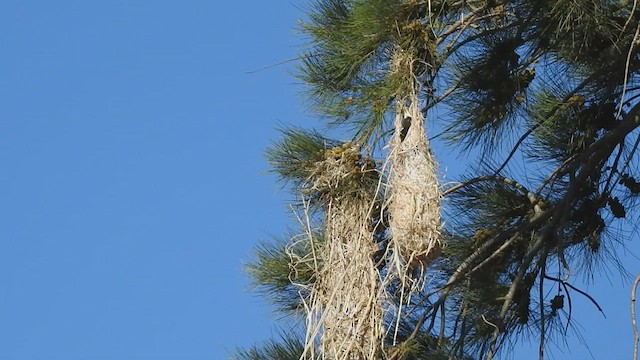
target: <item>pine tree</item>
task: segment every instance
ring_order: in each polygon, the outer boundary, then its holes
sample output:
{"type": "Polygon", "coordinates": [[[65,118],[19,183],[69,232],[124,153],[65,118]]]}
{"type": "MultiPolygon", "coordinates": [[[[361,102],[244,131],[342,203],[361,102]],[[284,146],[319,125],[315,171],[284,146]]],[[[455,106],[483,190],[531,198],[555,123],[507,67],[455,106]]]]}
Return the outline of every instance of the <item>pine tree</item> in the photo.
{"type": "Polygon", "coordinates": [[[585,296],[599,308],[594,299],[571,283],[578,277],[593,277],[596,268],[617,264],[616,251],[624,240],[618,229],[622,221],[633,217],[640,189],[637,149],[640,142],[640,12],[634,2],[579,0],[314,0],[301,30],[310,37],[310,48],[301,56],[300,77],[307,84],[314,108],[330,126],[321,131],[291,128],[267,152],[269,163],[300,201],[294,204],[302,229],[280,240],[261,244],[249,270],[257,286],[283,311],[306,321],[302,329],[267,345],[237,352],[236,359],[491,359],[510,352],[510,346],[522,334],[539,339],[541,359],[549,338],[563,336],[571,322],[571,296],[585,296]],[[444,139],[447,146],[478,158],[474,167],[455,184],[440,184],[430,141],[444,139]],[[337,129],[348,136],[347,142],[328,138],[337,129]]]}

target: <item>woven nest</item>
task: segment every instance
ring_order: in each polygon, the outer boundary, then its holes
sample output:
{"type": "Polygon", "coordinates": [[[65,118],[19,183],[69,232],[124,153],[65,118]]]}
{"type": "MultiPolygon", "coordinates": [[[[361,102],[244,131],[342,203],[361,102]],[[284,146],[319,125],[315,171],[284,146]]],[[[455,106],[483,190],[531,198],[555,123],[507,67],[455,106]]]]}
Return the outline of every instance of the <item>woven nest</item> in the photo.
{"type": "Polygon", "coordinates": [[[306,191],[307,195],[316,196],[326,203],[332,199],[337,198],[364,196],[370,196],[372,186],[375,186],[378,176],[375,166],[375,162],[369,158],[363,158],[358,145],[351,143],[346,143],[342,145],[324,150],[323,160],[317,162],[312,166],[311,175],[307,182],[312,185],[306,191]]]}
{"type": "Polygon", "coordinates": [[[349,145],[327,150],[323,161],[317,163],[314,174],[312,191],[322,196],[324,210],[325,242],[316,254],[318,262],[317,279],[312,289],[308,308],[307,345],[303,359],[325,358],[335,360],[349,360],[378,359],[381,350],[384,334],[382,310],[380,296],[379,275],[372,258],[373,248],[373,233],[369,226],[372,206],[375,196],[370,185],[376,182],[378,177],[373,161],[363,160],[357,147],[349,145]],[[319,349],[320,357],[314,354],[319,349]]]}
{"type": "MultiPolygon", "coordinates": [[[[396,105],[395,132],[390,144],[391,149],[388,160],[390,167],[389,184],[390,200],[388,208],[390,229],[392,234],[393,264],[394,271],[404,286],[408,286],[412,289],[420,288],[424,283],[425,278],[424,273],[427,266],[440,255],[442,247],[441,234],[440,194],[436,162],[431,153],[424,126],[424,118],[419,108],[416,90],[412,90],[408,95],[398,99],[396,105]]],[[[411,57],[399,55],[396,59],[397,71],[411,72],[411,57]]]]}

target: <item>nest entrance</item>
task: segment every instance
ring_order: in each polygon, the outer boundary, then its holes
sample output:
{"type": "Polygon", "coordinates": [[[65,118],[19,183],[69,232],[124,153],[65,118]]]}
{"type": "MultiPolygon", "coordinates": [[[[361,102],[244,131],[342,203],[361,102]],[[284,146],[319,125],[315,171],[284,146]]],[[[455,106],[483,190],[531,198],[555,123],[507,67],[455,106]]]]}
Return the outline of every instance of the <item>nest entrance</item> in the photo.
{"type": "MultiPolygon", "coordinates": [[[[389,170],[385,202],[391,236],[387,254],[387,271],[382,275],[377,269],[373,254],[377,249],[374,242],[374,229],[371,225],[373,205],[380,205],[378,186],[381,179],[373,161],[362,157],[360,147],[349,143],[325,151],[322,159],[313,164],[306,195],[315,199],[322,207],[324,215],[324,242],[314,254],[316,280],[311,287],[307,311],[307,331],[305,351],[300,359],[373,360],[382,358],[384,340],[387,333],[383,324],[389,308],[383,308],[383,301],[389,281],[399,280],[407,297],[399,299],[401,304],[425,284],[425,268],[440,254],[443,245],[441,239],[440,191],[436,173],[436,163],[430,151],[424,128],[424,117],[418,106],[417,82],[413,76],[413,56],[398,50],[394,56],[392,69],[406,87],[396,95],[395,133],[391,140],[388,158],[389,170]]],[[[398,325],[402,308],[396,310],[398,325]]]]}
{"type": "Polygon", "coordinates": [[[437,174],[436,162],[431,152],[424,125],[425,119],[419,107],[416,82],[413,78],[412,56],[399,50],[394,59],[394,68],[400,75],[407,74],[406,82],[414,85],[408,87],[408,93],[396,100],[395,132],[390,142],[390,152],[387,160],[390,166],[389,183],[389,222],[392,235],[393,266],[403,285],[415,289],[424,285],[424,271],[431,262],[440,255],[443,244],[441,238],[441,221],[440,204],[441,196],[437,174]]]}

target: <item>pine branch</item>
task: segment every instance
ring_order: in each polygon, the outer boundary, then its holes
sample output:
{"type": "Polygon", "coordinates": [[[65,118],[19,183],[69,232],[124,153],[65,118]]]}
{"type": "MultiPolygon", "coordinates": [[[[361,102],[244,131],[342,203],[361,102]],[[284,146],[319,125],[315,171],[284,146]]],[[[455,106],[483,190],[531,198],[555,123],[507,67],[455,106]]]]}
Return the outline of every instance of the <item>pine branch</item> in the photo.
{"type": "Polygon", "coordinates": [[[590,295],[584,291],[581,290],[576,287],[565,280],[549,276],[545,274],[544,278],[560,283],[564,286],[566,286],[581,294],[591,301],[591,302],[602,314],[605,319],[607,317],[606,316],[603,310],[596,300],[590,295]]]}

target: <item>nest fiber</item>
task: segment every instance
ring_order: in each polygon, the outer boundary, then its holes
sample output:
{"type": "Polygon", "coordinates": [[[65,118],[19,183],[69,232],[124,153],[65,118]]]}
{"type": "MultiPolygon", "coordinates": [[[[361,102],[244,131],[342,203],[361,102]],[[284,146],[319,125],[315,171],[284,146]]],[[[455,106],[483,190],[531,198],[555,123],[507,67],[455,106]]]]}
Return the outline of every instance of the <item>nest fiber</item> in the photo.
{"type": "Polygon", "coordinates": [[[373,247],[373,234],[370,226],[371,210],[375,195],[370,185],[376,182],[378,177],[373,161],[362,159],[358,147],[347,145],[327,150],[325,160],[317,163],[313,178],[313,194],[321,194],[324,213],[324,243],[316,255],[318,259],[317,279],[311,292],[308,320],[307,346],[303,359],[317,358],[341,360],[379,359],[384,335],[382,309],[379,297],[379,276],[372,259],[373,247]],[[320,356],[313,355],[319,349],[320,356]],[[319,338],[320,344],[315,344],[319,338]]]}
{"type": "MultiPolygon", "coordinates": [[[[395,133],[390,143],[390,152],[388,161],[390,165],[389,186],[390,196],[388,209],[390,229],[392,234],[393,263],[396,271],[404,285],[410,284],[414,288],[423,284],[425,268],[440,254],[442,248],[440,203],[441,197],[437,175],[436,161],[431,153],[424,126],[424,118],[420,110],[416,87],[410,87],[407,95],[396,99],[395,133]]],[[[411,57],[403,57],[401,52],[396,59],[396,71],[412,74],[411,57]]],[[[410,83],[417,83],[407,76],[410,83]]]]}

